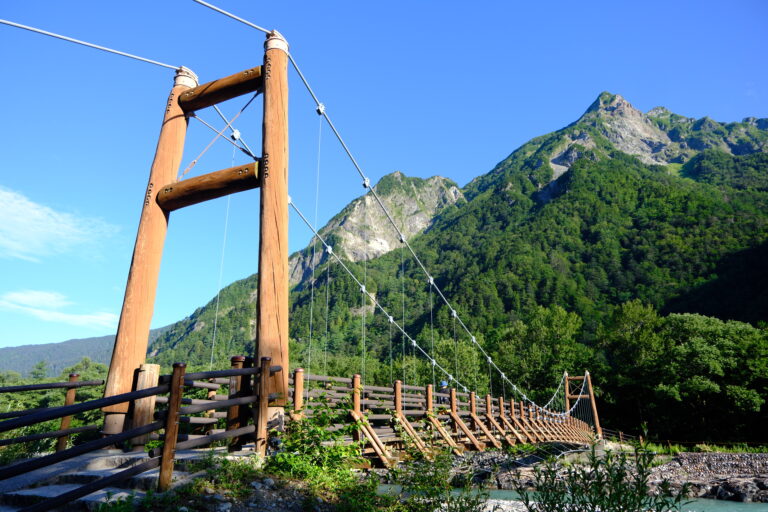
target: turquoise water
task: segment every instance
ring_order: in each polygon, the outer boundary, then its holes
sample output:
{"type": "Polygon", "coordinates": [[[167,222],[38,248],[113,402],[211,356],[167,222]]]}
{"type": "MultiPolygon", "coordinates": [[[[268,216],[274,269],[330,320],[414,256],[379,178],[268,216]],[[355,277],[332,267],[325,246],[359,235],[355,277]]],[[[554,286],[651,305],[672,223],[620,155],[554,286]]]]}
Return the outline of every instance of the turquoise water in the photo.
{"type": "MultiPolygon", "coordinates": [[[[764,503],[744,503],[720,500],[702,499],[697,499],[682,509],[686,512],[768,512],[768,504],[764,503]]],[[[501,500],[519,500],[519,495],[513,491],[501,490],[489,490],[490,498],[501,500]]]]}
{"type": "MultiPolygon", "coordinates": [[[[768,512],[768,504],[764,503],[744,503],[720,500],[702,499],[696,499],[682,509],[685,512],[768,512]]],[[[499,500],[519,500],[519,496],[516,492],[507,490],[489,490],[489,498],[499,500]]],[[[379,492],[383,494],[390,493],[398,493],[401,487],[394,485],[379,485],[379,492]]]]}

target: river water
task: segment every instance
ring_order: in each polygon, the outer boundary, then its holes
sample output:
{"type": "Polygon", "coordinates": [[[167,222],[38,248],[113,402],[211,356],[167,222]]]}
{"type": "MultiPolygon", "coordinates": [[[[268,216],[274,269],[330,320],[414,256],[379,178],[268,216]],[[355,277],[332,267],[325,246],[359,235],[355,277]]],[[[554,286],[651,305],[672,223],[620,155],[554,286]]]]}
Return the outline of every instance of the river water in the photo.
{"type": "MultiPolygon", "coordinates": [[[[721,500],[705,499],[696,499],[682,508],[683,512],[768,512],[768,503],[745,503],[721,500]]],[[[519,494],[513,491],[505,490],[489,490],[489,498],[494,500],[519,501],[519,494]]],[[[398,493],[401,487],[394,485],[379,485],[379,492],[383,494],[390,493],[398,493]]]]}
{"type": "MultiPolygon", "coordinates": [[[[745,503],[721,500],[703,499],[697,499],[682,509],[686,512],[768,512],[768,503],[745,503]]],[[[513,491],[503,490],[489,490],[490,499],[505,500],[519,500],[519,495],[513,491]]]]}

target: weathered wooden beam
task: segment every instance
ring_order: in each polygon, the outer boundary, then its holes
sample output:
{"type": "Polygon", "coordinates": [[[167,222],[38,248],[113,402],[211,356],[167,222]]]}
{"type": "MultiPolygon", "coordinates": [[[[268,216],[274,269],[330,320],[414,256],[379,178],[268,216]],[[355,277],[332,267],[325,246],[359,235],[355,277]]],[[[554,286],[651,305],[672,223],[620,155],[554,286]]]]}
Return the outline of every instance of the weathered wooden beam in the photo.
{"type": "Polygon", "coordinates": [[[165,440],[162,451],[160,468],[157,487],[160,492],[164,492],[169,488],[172,478],[179,423],[178,419],[183,390],[184,376],[186,368],[186,364],[182,363],[174,363],[173,368],[173,372],[170,385],[170,394],[165,424],[165,440]]]}
{"type": "Polygon", "coordinates": [[[264,84],[264,78],[262,74],[262,65],[226,77],[209,82],[190,89],[181,94],[178,100],[178,104],[185,113],[196,111],[248,93],[262,89],[264,84]]]}
{"type": "Polygon", "coordinates": [[[587,380],[587,386],[590,398],[592,412],[594,417],[596,434],[599,439],[603,437],[602,431],[599,420],[595,399],[594,393],[591,380],[591,374],[587,372],[586,376],[587,380]]]}
{"type": "MultiPolygon", "coordinates": [[[[278,32],[274,31],[267,35],[264,58],[264,102],[262,152],[262,159],[260,171],[261,192],[256,351],[257,358],[269,357],[276,364],[289,369],[288,289],[288,120],[288,82],[287,78],[288,44],[278,32]]],[[[288,384],[289,371],[285,371],[269,378],[269,392],[277,392],[280,396],[269,416],[282,418],[289,391],[288,384]]]]}
{"type": "MultiPolygon", "coordinates": [[[[142,209],[111,360],[104,394],[105,398],[131,391],[135,371],[146,360],[149,332],[153,313],[164,243],[168,225],[168,214],[154,202],[155,188],[170,182],[176,177],[182,157],[188,120],[178,105],[177,98],[185,91],[197,84],[197,76],[181,67],[177,72],[172,90],[166,104],[158,142],[147,186],[142,198],[142,209]]],[[[104,433],[111,434],[122,431],[128,404],[119,404],[105,409],[104,433]]]]}
{"type": "Polygon", "coordinates": [[[190,178],[163,186],[156,195],[156,203],[167,213],[188,206],[235,193],[259,187],[258,162],[229,168],[190,178]]]}
{"type": "MultiPolygon", "coordinates": [[[[76,393],[76,388],[69,388],[66,393],[64,406],[74,405],[76,393]]],[[[66,448],[69,437],[67,434],[57,438],[56,451],[62,451],[66,448]]],[[[72,417],[71,415],[62,418],[60,424],[60,430],[65,430],[69,429],[72,417]]],[[[72,383],[79,381],[79,374],[72,373],[74,374],[69,374],[69,382],[72,383]]]]}
{"type": "MultiPolygon", "coordinates": [[[[134,403],[132,421],[132,428],[143,426],[152,422],[156,403],[156,394],[136,400],[134,403]]],[[[141,390],[151,388],[157,386],[159,377],[160,365],[144,363],[140,366],[137,377],[136,389],[141,390]]],[[[132,439],[134,450],[143,450],[143,446],[149,441],[149,435],[145,434],[132,439]]]]}

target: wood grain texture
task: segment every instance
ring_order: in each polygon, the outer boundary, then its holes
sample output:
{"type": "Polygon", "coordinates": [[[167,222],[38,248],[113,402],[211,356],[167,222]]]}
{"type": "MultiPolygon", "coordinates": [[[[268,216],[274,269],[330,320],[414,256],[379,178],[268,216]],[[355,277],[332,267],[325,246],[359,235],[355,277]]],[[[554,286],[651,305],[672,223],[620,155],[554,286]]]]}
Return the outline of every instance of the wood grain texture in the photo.
{"type": "Polygon", "coordinates": [[[229,168],[175,182],[161,187],[156,196],[156,202],[165,212],[169,213],[181,208],[234,193],[248,190],[259,187],[258,162],[229,168]]]}
{"type": "Polygon", "coordinates": [[[262,88],[264,83],[261,65],[244,71],[191,88],[181,94],[178,99],[179,106],[186,113],[196,111],[248,93],[256,91],[262,88]]]}
{"type": "Polygon", "coordinates": [[[165,422],[165,441],[163,445],[161,459],[161,466],[158,479],[158,490],[162,492],[166,491],[170,486],[172,477],[178,432],[179,420],[179,413],[182,399],[184,384],[184,375],[186,368],[185,363],[175,363],[173,366],[173,372],[170,385],[171,386],[168,407],[165,422]]]}
{"type": "MultiPolygon", "coordinates": [[[[181,161],[187,127],[187,120],[176,99],[189,87],[177,84],[172,89],[166,105],[156,151],[143,201],[143,205],[119,323],[105,389],[105,397],[130,392],[133,381],[134,372],[145,360],[163,249],[168,223],[168,216],[154,200],[155,192],[161,185],[173,182],[181,161]]],[[[114,417],[105,421],[105,428],[120,431],[128,405],[124,403],[103,409],[107,413],[120,413],[122,417],[114,417]]]]}
{"type": "MultiPolygon", "coordinates": [[[[155,410],[156,398],[155,394],[151,396],[139,399],[134,402],[132,422],[132,427],[138,427],[146,425],[152,422],[155,410]]],[[[139,369],[137,377],[136,389],[141,390],[157,386],[160,373],[160,365],[154,364],[142,364],[139,369]]],[[[138,447],[146,445],[149,440],[149,433],[144,435],[138,436],[132,440],[134,447],[138,447]]]]}
{"type": "MultiPolygon", "coordinates": [[[[260,175],[261,187],[260,236],[258,284],[257,334],[256,351],[257,358],[270,357],[274,364],[289,369],[288,336],[288,192],[287,188],[288,168],[288,111],[287,54],[282,49],[270,49],[265,52],[263,71],[264,75],[264,106],[262,156],[260,175]]],[[[283,371],[269,378],[270,392],[278,393],[279,398],[272,406],[283,406],[287,403],[289,371],[283,371]]]]}

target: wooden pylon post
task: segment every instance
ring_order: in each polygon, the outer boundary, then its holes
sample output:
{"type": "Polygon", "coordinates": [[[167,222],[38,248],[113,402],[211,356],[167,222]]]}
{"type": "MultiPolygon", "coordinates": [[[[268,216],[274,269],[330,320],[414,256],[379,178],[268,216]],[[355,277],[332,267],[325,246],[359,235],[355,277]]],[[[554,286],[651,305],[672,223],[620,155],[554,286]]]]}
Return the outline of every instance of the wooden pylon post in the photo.
{"type": "Polygon", "coordinates": [[[588,372],[586,372],[587,386],[590,398],[591,405],[592,411],[594,418],[596,435],[601,440],[603,436],[599,420],[595,399],[595,397],[591,380],[591,374],[588,372]]]}
{"type": "MultiPolygon", "coordinates": [[[[107,397],[131,391],[134,373],[145,360],[162,254],[169,217],[155,201],[155,194],[158,188],[175,181],[182,157],[187,125],[187,118],[178,103],[178,97],[189,88],[197,86],[197,77],[189,69],[181,68],[176,72],[174,84],[168,99],[147,187],[143,199],[143,205],[111,361],[104,394],[107,397]]],[[[128,407],[128,402],[104,408],[105,415],[104,434],[122,432],[128,407]]]]}
{"type": "Polygon", "coordinates": [[[288,165],[288,86],[287,78],[288,44],[279,32],[273,31],[266,37],[263,69],[264,79],[263,95],[264,99],[262,159],[260,172],[261,188],[260,235],[256,348],[257,361],[270,356],[273,365],[279,366],[284,370],[269,377],[269,393],[277,393],[277,398],[270,406],[269,417],[282,425],[282,414],[289,394],[288,379],[289,374],[288,289],[288,199],[287,183],[288,165]]]}

